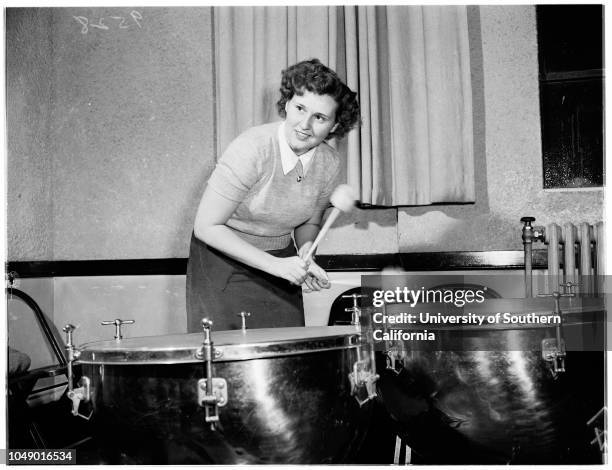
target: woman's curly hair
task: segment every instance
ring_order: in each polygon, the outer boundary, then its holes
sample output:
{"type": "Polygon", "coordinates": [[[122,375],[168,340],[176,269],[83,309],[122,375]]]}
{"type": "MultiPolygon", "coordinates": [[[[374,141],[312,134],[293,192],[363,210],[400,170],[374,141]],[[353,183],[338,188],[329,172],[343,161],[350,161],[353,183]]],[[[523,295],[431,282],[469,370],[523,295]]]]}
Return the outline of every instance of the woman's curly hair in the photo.
{"type": "Polygon", "coordinates": [[[352,91],[338,76],[335,72],[324,65],[318,59],[314,58],[293,65],[282,71],[282,76],[280,92],[282,96],[277,103],[277,107],[280,117],[286,118],[285,104],[296,94],[302,95],[304,90],[321,95],[329,95],[337,102],[336,121],[338,125],[335,130],[328,135],[327,139],[334,137],[340,139],[360,121],[359,106],[356,93],[352,91]]]}

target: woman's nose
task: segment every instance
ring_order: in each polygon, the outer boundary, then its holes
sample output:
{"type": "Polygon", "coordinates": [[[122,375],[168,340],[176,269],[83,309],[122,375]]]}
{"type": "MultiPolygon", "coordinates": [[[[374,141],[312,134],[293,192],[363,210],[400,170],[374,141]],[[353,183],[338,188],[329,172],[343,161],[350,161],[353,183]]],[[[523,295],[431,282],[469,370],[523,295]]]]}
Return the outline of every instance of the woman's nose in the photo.
{"type": "Polygon", "coordinates": [[[305,116],[300,123],[300,126],[303,128],[301,129],[307,130],[311,128],[312,118],[312,116],[305,116]]]}

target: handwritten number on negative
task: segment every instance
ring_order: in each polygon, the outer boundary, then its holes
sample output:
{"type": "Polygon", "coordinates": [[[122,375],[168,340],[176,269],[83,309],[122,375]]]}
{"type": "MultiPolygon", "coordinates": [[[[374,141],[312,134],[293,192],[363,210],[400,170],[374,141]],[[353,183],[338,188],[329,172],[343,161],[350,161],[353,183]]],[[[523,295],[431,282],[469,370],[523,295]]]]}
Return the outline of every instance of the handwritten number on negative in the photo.
{"type": "MultiPolygon", "coordinates": [[[[104,23],[104,17],[99,18],[98,22],[90,22],[88,18],[84,16],[72,16],[82,26],[81,31],[82,34],[86,34],[90,31],[89,27],[104,30],[110,30],[112,27],[104,23]]],[[[115,20],[116,26],[120,29],[128,29],[132,24],[130,24],[128,18],[121,16],[110,16],[111,20],[115,20]]],[[[143,18],[142,14],[136,10],[132,10],[130,13],[130,17],[135,25],[139,28],[142,28],[141,22],[143,18]]]]}

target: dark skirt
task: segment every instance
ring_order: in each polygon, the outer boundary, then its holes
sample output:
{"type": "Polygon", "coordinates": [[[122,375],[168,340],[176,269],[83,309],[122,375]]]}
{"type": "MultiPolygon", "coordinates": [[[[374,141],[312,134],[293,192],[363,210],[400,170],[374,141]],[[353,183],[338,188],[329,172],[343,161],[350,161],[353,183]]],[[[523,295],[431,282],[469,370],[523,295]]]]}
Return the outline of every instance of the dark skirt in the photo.
{"type": "MultiPolygon", "coordinates": [[[[242,311],[250,312],[251,316],[247,318],[247,328],[289,327],[304,326],[302,291],[301,286],[296,286],[283,279],[271,275],[243,264],[206,245],[192,234],[191,240],[186,282],[187,332],[202,332],[201,321],[205,317],[213,320],[213,331],[237,329],[241,328],[241,319],[238,314],[242,311]]],[[[287,248],[267,252],[278,257],[288,257],[297,255],[294,245],[290,244],[287,248]]]]}

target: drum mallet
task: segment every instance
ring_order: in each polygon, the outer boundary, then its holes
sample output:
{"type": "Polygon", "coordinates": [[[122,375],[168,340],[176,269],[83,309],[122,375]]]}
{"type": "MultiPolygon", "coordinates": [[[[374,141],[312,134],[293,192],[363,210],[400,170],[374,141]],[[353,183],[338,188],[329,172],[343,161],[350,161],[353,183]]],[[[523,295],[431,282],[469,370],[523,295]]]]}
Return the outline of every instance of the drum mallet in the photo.
{"type": "Polygon", "coordinates": [[[305,260],[309,260],[320,242],[329,230],[331,226],[337,218],[341,212],[350,212],[355,205],[356,198],[353,190],[349,185],[341,184],[333,192],[330,199],[331,204],[334,206],[329,216],[322,227],[304,259],[305,260]]]}

